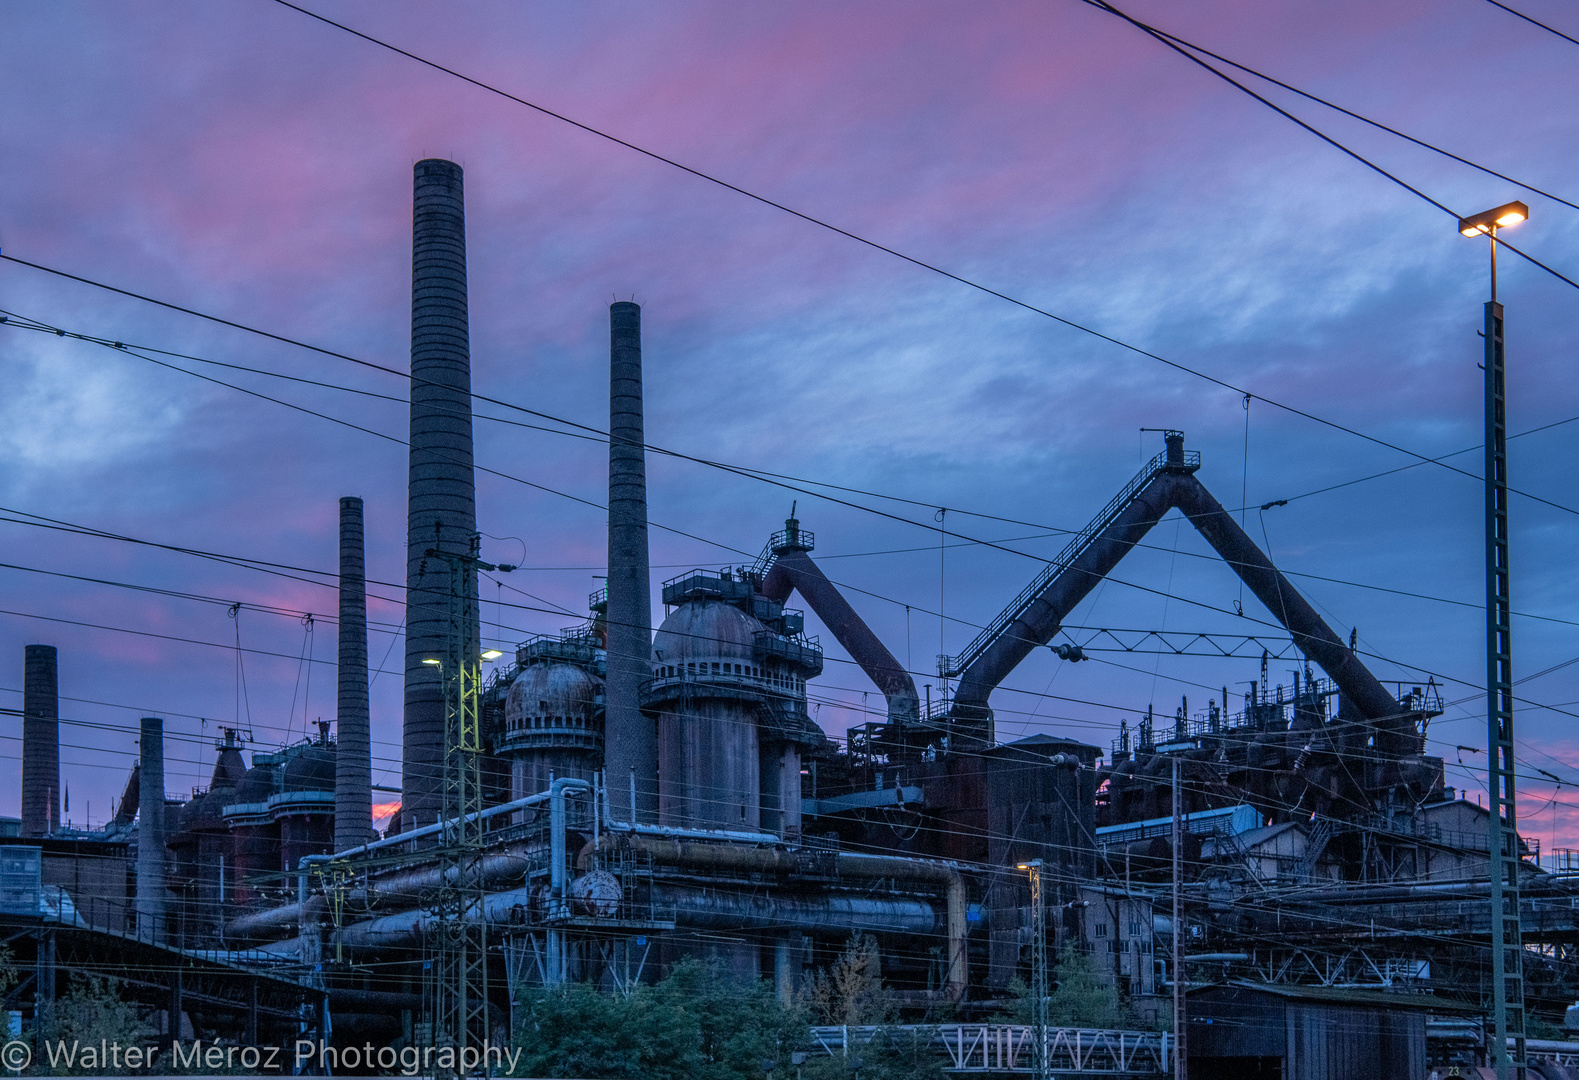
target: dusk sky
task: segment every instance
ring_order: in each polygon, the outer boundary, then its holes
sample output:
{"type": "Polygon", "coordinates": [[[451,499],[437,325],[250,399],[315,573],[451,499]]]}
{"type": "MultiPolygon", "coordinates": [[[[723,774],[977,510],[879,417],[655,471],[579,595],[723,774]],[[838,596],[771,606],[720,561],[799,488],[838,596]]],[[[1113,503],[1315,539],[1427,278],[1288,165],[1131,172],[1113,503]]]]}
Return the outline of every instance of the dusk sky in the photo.
{"type": "MultiPolygon", "coordinates": [[[[411,165],[444,156],[465,167],[474,390],[594,429],[607,426],[608,303],[643,304],[648,441],[685,454],[794,477],[798,491],[675,458],[650,457],[653,586],[685,569],[749,561],[797,503],[819,562],[921,684],[936,684],[935,655],[960,650],[1162,445],[1157,428],[1181,428],[1205,461],[1199,476],[1323,614],[1385,682],[1438,683],[1447,708],[1429,732],[1455,787],[1482,794],[1485,742],[1480,330],[1488,243],[1458,236],[1453,218],[1107,12],[1074,0],[976,4],[307,3],[315,11],[592,127],[1197,372],[1172,367],[795,217],[272,3],[7,3],[0,7],[0,253],[404,371],[409,361],[411,165]],[[1419,461],[1341,427],[1464,470],[1419,461]]],[[[167,718],[170,794],[206,783],[220,727],[240,725],[268,750],[334,713],[336,499],[366,499],[370,579],[404,581],[405,380],[0,260],[0,309],[56,328],[326,384],[328,388],[148,352],[175,367],[12,324],[0,327],[0,659],[0,707],[20,709],[24,643],[59,646],[68,819],[101,823],[127,778],[139,715],[167,718]],[[280,574],[26,523],[39,519],[317,572],[280,574]]],[[[1579,47],[1483,0],[1177,4],[1131,0],[1132,16],[1541,190],[1578,202],[1579,47]]],[[[1579,797],[1542,773],[1579,785],[1579,589],[1576,584],[1579,292],[1504,252],[1511,431],[1511,481],[1516,662],[1524,831],[1548,845],[1579,847],[1579,797]]],[[[1066,640],[1091,644],[1093,662],[1070,665],[1039,649],[994,696],[1000,739],[1047,731],[1108,746],[1121,720],[1241,695],[1260,662],[1103,651],[1097,628],[1287,637],[1177,513],[1069,618],[1066,640]]],[[[523,570],[482,584],[484,637],[504,646],[581,620],[605,558],[606,446],[506,406],[480,404],[476,433],[483,554],[523,570]]],[[[1507,239],[1567,276],[1579,279],[1579,211],[1257,82],[1277,103],[1459,214],[1524,199],[1532,218],[1507,239]]],[[[374,783],[399,786],[401,588],[372,584],[374,783]]],[[[823,632],[831,663],[811,694],[817,720],[832,736],[882,709],[882,697],[823,632]]],[[[21,721],[0,725],[0,791],[18,790],[21,721]]],[[[1559,0],[1520,0],[1512,6],[1579,37],[1579,17],[1559,0]]],[[[1293,662],[1272,662],[1271,681],[1290,684],[1293,662]]]]}

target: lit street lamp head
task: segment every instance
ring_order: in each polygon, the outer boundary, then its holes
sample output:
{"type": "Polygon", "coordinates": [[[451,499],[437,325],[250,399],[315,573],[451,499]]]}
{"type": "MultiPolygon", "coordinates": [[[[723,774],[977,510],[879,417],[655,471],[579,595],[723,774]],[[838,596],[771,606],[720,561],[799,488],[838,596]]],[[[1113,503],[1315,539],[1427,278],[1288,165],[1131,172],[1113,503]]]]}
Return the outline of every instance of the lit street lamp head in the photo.
{"type": "Polygon", "coordinates": [[[1461,235],[1473,237],[1485,234],[1495,235],[1496,230],[1519,224],[1528,218],[1529,210],[1527,205],[1520,201],[1515,201],[1469,217],[1459,219],[1458,226],[1461,235]]]}

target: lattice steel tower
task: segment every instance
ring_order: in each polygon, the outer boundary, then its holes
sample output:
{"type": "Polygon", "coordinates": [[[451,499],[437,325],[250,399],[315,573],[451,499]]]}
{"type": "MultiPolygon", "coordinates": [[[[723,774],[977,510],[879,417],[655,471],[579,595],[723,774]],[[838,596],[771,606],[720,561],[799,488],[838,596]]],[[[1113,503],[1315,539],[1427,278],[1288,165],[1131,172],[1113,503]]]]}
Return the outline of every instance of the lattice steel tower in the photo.
{"type": "Polygon", "coordinates": [[[482,882],[474,867],[485,845],[485,828],[478,816],[483,808],[480,759],[482,748],[479,711],[482,651],[479,635],[477,572],[514,569],[484,562],[479,559],[480,537],[472,534],[469,555],[456,554],[434,547],[426,550],[425,559],[446,565],[449,577],[448,629],[444,655],[423,660],[438,667],[445,692],[445,738],[443,768],[442,830],[438,858],[441,874],[432,905],[436,928],[437,950],[428,969],[424,994],[430,1010],[432,1046],[485,1049],[489,1040],[487,939],[482,882]]]}

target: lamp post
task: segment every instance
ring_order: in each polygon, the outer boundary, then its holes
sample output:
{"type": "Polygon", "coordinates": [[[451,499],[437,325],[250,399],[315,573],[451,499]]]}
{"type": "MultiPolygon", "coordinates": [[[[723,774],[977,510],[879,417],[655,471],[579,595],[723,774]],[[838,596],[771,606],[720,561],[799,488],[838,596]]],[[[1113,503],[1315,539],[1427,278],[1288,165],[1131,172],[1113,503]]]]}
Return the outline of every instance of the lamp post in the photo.
{"type": "MultiPolygon", "coordinates": [[[[1188,1072],[1186,1028],[1186,1007],[1184,971],[1183,913],[1182,904],[1182,838],[1184,830],[1184,813],[1181,778],[1182,754],[1197,747],[1196,741],[1188,738],[1177,738],[1158,746],[1157,751],[1171,758],[1171,802],[1172,806],[1171,859],[1172,938],[1171,961],[1173,976],[1172,994],[1174,1038],[1174,1080],[1186,1080],[1188,1072]]],[[[1184,731],[1176,729],[1176,735],[1182,735],[1184,731]]]]}
{"type": "Polygon", "coordinates": [[[1459,232],[1467,237],[1488,236],[1490,243],[1490,298],[1484,308],[1484,463],[1486,562],[1486,641],[1488,709],[1489,807],[1488,820],[1489,936],[1492,958],[1493,1013],[1488,1042],[1499,1080],[1526,1078],[1526,1047],[1519,896],[1520,864],[1515,796],[1507,496],[1506,417],[1503,308],[1497,297],[1497,231],[1528,219],[1528,206],[1516,201],[1459,221],[1459,232]],[[1511,1057],[1507,1046],[1510,1038],[1514,1044],[1511,1057]]]}
{"type": "Polygon", "coordinates": [[[1049,981],[1046,933],[1045,900],[1042,878],[1043,863],[1040,858],[1017,864],[1017,869],[1028,873],[1031,893],[1032,919],[1032,984],[1031,988],[1033,1008],[1033,1067],[1036,1080],[1051,1080],[1047,1042],[1049,981]]]}

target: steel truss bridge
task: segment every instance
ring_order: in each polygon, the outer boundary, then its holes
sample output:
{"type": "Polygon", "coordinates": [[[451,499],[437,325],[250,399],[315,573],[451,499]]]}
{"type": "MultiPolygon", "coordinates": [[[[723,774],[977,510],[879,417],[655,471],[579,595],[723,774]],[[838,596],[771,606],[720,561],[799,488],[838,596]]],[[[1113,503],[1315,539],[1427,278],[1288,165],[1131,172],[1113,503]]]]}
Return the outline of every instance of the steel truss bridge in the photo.
{"type": "MultiPolygon", "coordinates": [[[[1034,1074],[1036,1028],[1031,1025],[997,1024],[943,1024],[939,1025],[825,1026],[812,1028],[813,1051],[831,1056],[851,1056],[875,1043],[880,1047],[893,1038],[923,1040],[938,1056],[947,1060],[943,1071],[956,1074],[1034,1074]]],[[[1170,1033],[1055,1027],[1046,1028],[1047,1061],[1051,1072],[1057,1076],[1126,1077],[1145,1078],[1172,1075],[1174,1042],[1170,1033]]]]}

